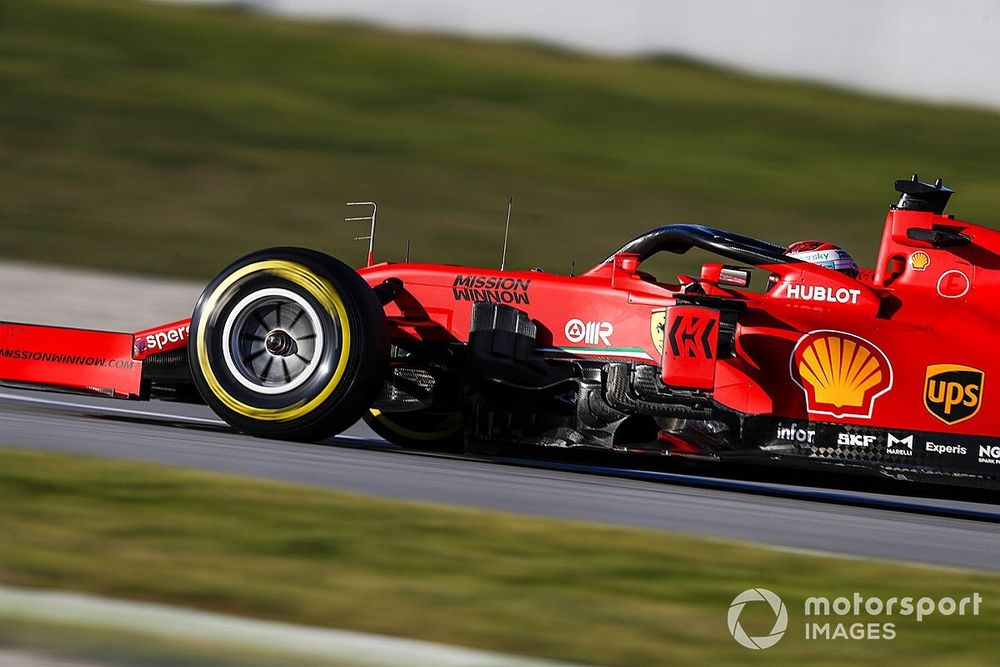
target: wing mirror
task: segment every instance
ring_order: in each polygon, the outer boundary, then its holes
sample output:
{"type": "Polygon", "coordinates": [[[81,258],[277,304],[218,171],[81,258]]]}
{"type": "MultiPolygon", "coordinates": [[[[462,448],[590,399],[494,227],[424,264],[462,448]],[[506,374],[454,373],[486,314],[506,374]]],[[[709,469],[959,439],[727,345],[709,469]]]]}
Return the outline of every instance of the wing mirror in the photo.
{"type": "Polygon", "coordinates": [[[707,263],[702,266],[700,281],[705,283],[723,286],[742,288],[746,288],[750,286],[751,280],[751,272],[748,268],[711,263],[707,263]]]}

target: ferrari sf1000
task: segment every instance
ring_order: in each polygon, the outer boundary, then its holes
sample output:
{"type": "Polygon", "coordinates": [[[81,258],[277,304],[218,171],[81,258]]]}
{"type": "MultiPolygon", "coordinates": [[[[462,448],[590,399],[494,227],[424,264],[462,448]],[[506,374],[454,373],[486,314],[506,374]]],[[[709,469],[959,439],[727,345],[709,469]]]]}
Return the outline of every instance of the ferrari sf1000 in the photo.
{"type": "Polygon", "coordinates": [[[635,452],[708,460],[745,460],[790,465],[821,465],[954,483],[995,486],[1000,482],[1000,411],[990,408],[1000,361],[989,342],[1000,325],[1000,232],[943,214],[952,190],[915,179],[896,181],[900,197],[888,214],[873,270],[855,271],[737,233],[689,224],[665,225],[640,235],[579,276],[416,263],[372,263],[358,270],[315,250],[284,248],[263,249],[232,263],[207,285],[189,318],[136,333],[110,333],[11,323],[0,324],[0,381],[134,399],[202,400],[235,429],[255,436],[316,441],[334,435],[363,418],[383,438],[406,447],[439,448],[531,446],[635,452]],[[696,248],[716,256],[698,274],[663,283],[642,268],[656,253],[683,253],[696,248]],[[770,276],[759,289],[750,289],[752,272],[770,276]]]}

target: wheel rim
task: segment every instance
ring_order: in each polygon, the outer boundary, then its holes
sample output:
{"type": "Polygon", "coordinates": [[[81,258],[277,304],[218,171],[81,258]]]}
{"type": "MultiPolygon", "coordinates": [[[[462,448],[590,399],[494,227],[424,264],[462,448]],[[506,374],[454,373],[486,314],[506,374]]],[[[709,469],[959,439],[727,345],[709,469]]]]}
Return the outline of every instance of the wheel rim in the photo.
{"type": "Polygon", "coordinates": [[[252,391],[263,394],[278,394],[291,391],[306,382],[321,364],[327,346],[340,347],[339,330],[335,327],[326,335],[321,320],[311,304],[300,294],[287,289],[271,288],[249,294],[236,304],[226,317],[223,332],[223,355],[228,369],[235,380],[252,391]]]}

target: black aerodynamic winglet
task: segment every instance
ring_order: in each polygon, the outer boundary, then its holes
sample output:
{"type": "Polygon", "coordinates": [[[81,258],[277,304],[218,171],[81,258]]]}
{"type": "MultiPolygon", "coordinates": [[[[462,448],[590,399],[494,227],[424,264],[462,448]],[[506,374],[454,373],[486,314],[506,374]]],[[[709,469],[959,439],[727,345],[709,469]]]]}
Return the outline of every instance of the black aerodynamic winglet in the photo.
{"type": "Polygon", "coordinates": [[[954,190],[944,186],[941,179],[937,179],[934,184],[925,183],[920,181],[916,173],[909,179],[895,180],[895,190],[900,193],[900,198],[892,208],[896,209],[929,212],[940,215],[945,209],[954,190]]]}

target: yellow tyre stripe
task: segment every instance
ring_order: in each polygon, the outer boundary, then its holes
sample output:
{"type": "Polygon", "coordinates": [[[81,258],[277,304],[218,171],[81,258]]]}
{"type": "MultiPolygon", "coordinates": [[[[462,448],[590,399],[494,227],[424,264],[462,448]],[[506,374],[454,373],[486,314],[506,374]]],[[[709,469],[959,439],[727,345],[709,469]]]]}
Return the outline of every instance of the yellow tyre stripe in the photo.
{"type": "Polygon", "coordinates": [[[323,403],[337,387],[345,373],[351,346],[351,335],[346,309],[341,298],[331,284],[300,264],[284,260],[263,260],[239,269],[223,280],[206,300],[200,311],[201,318],[198,329],[197,347],[199,367],[211,391],[226,407],[243,416],[263,421],[289,421],[306,415],[323,403]],[[288,281],[308,291],[341,327],[341,351],[335,370],[328,384],[314,397],[283,408],[259,408],[245,404],[228,393],[219,382],[209,362],[206,320],[215,310],[219,300],[225,292],[243,278],[257,272],[270,274],[288,281]]]}
{"type": "Polygon", "coordinates": [[[384,413],[377,409],[372,408],[370,411],[372,416],[383,426],[394,433],[413,440],[423,441],[440,440],[456,433],[462,426],[462,416],[458,414],[444,418],[443,423],[447,425],[440,429],[432,431],[419,431],[407,428],[392,420],[384,413]]]}

